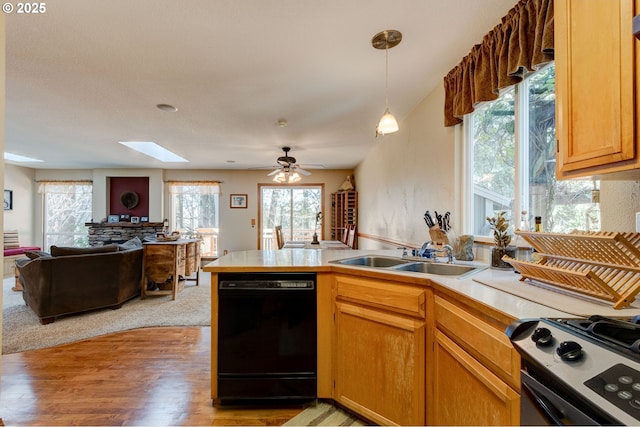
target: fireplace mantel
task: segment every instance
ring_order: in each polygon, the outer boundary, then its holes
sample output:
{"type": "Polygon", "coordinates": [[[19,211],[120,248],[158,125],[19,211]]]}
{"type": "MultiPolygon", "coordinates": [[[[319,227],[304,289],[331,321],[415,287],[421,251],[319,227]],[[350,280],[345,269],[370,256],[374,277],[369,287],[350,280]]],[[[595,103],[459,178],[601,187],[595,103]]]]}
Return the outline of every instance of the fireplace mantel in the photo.
{"type": "Polygon", "coordinates": [[[89,246],[100,246],[112,243],[121,243],[136,237],[142,240],[147,237],[154,237],[159,233],[164,232],[164,222],[146,222],[140,223],[120,222],[110,223],[105,221],[100,223],[84,223],[88,227],[89,241],[89,246]]]}

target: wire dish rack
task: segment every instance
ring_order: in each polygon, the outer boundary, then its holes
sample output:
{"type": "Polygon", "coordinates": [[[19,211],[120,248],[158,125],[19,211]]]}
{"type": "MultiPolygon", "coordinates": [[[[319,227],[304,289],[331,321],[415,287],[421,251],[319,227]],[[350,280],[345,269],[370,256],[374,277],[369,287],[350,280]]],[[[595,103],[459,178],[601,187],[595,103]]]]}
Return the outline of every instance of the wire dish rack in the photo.
{"type": "Polygon", "coordinates": [[[515,231],[521,236],[539,253],[540,259],[535,262],[517,260],[506,256],[502,259],[515,267],[521,274],[521,282],[527,279],[549,285],[552,290],[565,290],[612,302],[615,309],[620,309],[631,305],[640,290],[640,233],[600,232],[583,232],[568,234],[515,231]]]}

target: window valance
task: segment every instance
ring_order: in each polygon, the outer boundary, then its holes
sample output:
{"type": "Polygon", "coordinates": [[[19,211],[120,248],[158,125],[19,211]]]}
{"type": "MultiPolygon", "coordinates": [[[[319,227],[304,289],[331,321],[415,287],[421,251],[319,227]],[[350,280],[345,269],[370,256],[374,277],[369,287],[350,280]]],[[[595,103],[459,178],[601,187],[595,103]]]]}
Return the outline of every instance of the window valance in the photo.
{"type": "Polygon", "coordinates": [[[203,195],[220,194],[220,181],[172,181],[168,183],[169,193],[174,194],[188,194],[186,193],[203,195]]]}
{"type": "Polygon", "coordinates": [[[476,105],[481,102],[495,100],[498,96],[499,90],[522,81],[526,74],[553,60],[554,56],[554,21],[553,0],[521,0],[508,13],[494,29],[485,36],[481,44],[475,45],[467,56],[444,77],[445,99],[444,113],[445,117],[445,126],[452,126],[461,122],[464,115],[473,112],[476,105]]]}

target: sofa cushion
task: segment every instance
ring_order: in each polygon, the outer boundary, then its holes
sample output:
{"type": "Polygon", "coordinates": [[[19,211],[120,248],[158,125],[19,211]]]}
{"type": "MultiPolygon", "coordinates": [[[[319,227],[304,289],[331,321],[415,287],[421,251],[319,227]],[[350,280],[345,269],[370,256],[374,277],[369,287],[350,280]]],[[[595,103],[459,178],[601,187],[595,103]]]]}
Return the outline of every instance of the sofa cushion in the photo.
{"type": "Polygon", "coordinates": [[[133,249],[140,248],[143,246],[141,241],[137,236],[125,242],[118,245],[120,251],[133,249]]]}
{"type": "Polygon", "coordinates": [[[35,259],[41,257],[51,257],[51,254],[44,251],[36,250],[32,250],[28,251],[25,251],[24,255],[30,259],[35,259]]]}
{"type": "Polygon", "coordinates": [[[50,247],[50,252],[53,257],[76,255],[90,254],[99,253],[114,252],[118,251],[118,244],[110,244],[108,245],[98,246],[82,248],[78,247],[60,247],[53,245],[50,247]]]}

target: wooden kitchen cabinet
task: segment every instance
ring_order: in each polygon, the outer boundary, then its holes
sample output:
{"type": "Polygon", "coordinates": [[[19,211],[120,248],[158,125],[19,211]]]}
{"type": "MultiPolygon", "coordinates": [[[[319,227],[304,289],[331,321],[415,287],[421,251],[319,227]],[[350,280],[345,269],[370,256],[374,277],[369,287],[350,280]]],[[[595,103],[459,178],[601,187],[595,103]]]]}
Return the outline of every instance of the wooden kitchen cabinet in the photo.
{"type": "Polygon", "coordinates": [[[638,123],[640,104],[636,86],[640,73],[638,66],[638,44],[632,33],[632,17],[640,11],[638,0],[556,0],[554,4],[555,34],[556,104],[556,135],[557,139],[556,170],[559,179],[596,175],[640,168],[640,152],[638,123]]]}
{"type": "Polygon", "coordinates": [[[425,383],[425,289],[396,283],[337,275],[336,280],[334,379],[334,399],[338,402],[376,423],[384,425],[396,424],[403,425],[425,425],[424,397],[425,383]]]}
{"type": "Polygon", "coordinates": [[[433,322],[431,340],[432,357],[428,358],[427,421],[428,425],[520,425],[520,409],[519,386],[520,364],[519,356],[502,330],[485,320],[486,313],[474,313],[472,308],[464,307],[438,295],[434,295],[433,322]]]}

